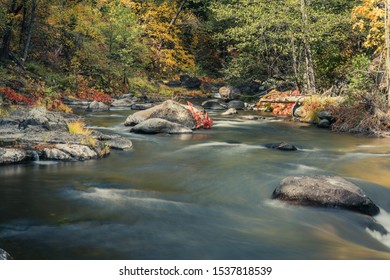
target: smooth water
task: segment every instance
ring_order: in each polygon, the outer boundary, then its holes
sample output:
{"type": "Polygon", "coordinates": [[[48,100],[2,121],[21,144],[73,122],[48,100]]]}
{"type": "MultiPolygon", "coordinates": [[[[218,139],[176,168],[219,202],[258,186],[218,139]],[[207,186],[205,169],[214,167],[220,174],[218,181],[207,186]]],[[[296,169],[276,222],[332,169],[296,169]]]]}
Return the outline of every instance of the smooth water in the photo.
{"type": "Polygon", "coordinates": [[[360,186],[382,210],[376,220],[390,231],[390,140],[336,134],[297,123],[271,119],[251,121],[241,120],[237,117],[222,117],[214,112],[215,124],[212,129],[196,131],[193,135],[172,136],[164,135],[138,135],[129,133],[129,128],[121,125],[130,111],[113,111],[86,115],[90,125],[107,133],[119,133],[133,141],[134,151],[113,151],[106,159],[63,163],[39,161],[27,164],[0,167],[0,247],[8,251],[17,259],[390,259],[390,238],[368,230],[369,218],[360,214],[343,210],[290,206],[269,198],[280,181],[286,176],[319,174],[340,175],[360,186]],[[285,141],[300,147],[298,152],[284,152],[265,149],[262,144],[285,141]]]}

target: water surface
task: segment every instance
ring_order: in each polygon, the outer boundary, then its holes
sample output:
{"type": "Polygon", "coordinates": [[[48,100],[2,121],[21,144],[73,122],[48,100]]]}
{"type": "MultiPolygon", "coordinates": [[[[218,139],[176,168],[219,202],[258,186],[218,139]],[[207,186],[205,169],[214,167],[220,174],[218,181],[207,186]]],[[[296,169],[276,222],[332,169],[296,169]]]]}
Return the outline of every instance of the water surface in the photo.
{"type": "Polygon", "coordinates": [[[0,167],[0,247],[6,249],[17,259],[390,259],[389,237],[367,230],[369,220],[366,216],[344,210],[289,206],[269,198],[280,181],[286,176],[322,174],[343,176],[360,186],[383,211],[376,219],[390,230],[390,193],[390,140],[336,134],[298,123],[272,119],[249,121],[233,117],[222,117],[216,113],[211,113],[216,122],[211,130],[200,130],[191,135],[174,136],[164,135],[138,135],[130,133],[122,124],[130,111],[118,111],[85,115],[90,125],[107,133],[118,133],[133,140],[134,152],[113,151],[106,159],[77,162],[39,164],[35,163],[0,167]],[[297,152],[284,152],[265,149],[263,144],[286,141],[300,147],[297,152]]]}

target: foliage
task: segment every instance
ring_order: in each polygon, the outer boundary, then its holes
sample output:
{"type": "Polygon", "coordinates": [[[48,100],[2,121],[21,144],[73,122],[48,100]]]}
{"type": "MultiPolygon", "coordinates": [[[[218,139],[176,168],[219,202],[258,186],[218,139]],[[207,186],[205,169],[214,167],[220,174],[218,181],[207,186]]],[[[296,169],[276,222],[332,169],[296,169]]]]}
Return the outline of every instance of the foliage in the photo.
{"type": "Polygon", "coordinates": [[[197,110],[194,107],[192,103],[187,101],[188,109],[190,111],[194,118],[196,122],[196,127],[197,129],[202,127],[205,129],[210,129],[213,124],[213,121],[209,116],[207,112],[205,114],[203,111],[197,110]]]}
{"type": "Polygon", "coordinates": [[[384,42],[384,18],[385,14],[384,5],[385,5],[384,0],[362,0],[360,4],[353,8],[352,13],[352,17],[353,27],[357,32],[362,33],[364,37],[364,41],[363,46],[368,49],[374,48],[375,52],[379,52],[383,50],[384,42]]]}
{"type": "Polygon", "coordinates": [[[256,106],[257,108],[272,112],[276,116],[280,115],[283,116],[292,116],[292,109],[295,101],[291,101],[291,97],[295,97],[300,95],[300,92],[297,90],[292,91],[280,92],[276,90],[273,90],[267,94],[260,99],[256,106]]]}
{"type": "Polygon", "coordinates": [[[88,81],[81,76],[79,76],[78,81],[78,86],[74,97],[84,100],[93,101],[97,101],[109,104],[113,101],[110,95],[107,94],[99,90],[89,86],[89,85],[88,81]]]}
{"type": "Polygon", "coordinates": [[[36,102],[33,97],[29,97],[23,94],[15,92],[14,90],[8,87],[1,87],[0,90],[0,94],[2,94],[4,99],[9,101],[10,102],[15,105],[24,105],[31,106],[36,104],[36,102]]]}
{"type": "Polygon", "coordinates": [[[170,24],[178,7],[176,1],[161,1],[161,4],[154,1],[131,1],[131,6],[135,10],[140,22],[144,33],[143,38],[151,53],[151,71],[159,76],[165,77],[184,72],[193,72],[195,68],[195,63],[194,56],[184,47],[183,32],[178,26],[184,24],[180,17],[175,24],[170,24]]]}
{"type": "Polygon", "coordinates": [[[77,122],[72,122],[67,124],[69,133],[77,135],[81,135],[85,136],[85,140],[87,144],[93,147],[96,145],[96,140],[93,138],[91,130],[85,127],[85,123],[81,121],[75,121],[77,122]]]}
{"type": "Polygon", "coordinates": [[[238,0],[234,1],[215,1],[211,8],[215,17],[215,36],[224,47],[224,63],[227,67],[223,70],[227,78],[234,79],[257,79],[264,80],[268,78],[278,78],[289,79],[301,88],[305,78],[305,52],[304,45],[305,41],[311,47],[317,78],[322,86],[329,86],[338,75],[337,69],[343,62],[344,51],[351,36],[349,20],[349,16],[353,3],[345,0],[319,1],[311,1],[306,5],[307,21],[302,20],[301,9],[301,1],[295,0],[284,1],[280,0],[275,1],[257,0],[238,0]]]}
{"type": "Polygon", "coordinates": [[[372,63],[370,59],[365,55],[356,55],[352,60],[351,65],[349,68],[347,93],[350,95],[354,95],[361,94],[365,92],[369,92],[375,88],[377,73],[368,70],[372,63]]]}

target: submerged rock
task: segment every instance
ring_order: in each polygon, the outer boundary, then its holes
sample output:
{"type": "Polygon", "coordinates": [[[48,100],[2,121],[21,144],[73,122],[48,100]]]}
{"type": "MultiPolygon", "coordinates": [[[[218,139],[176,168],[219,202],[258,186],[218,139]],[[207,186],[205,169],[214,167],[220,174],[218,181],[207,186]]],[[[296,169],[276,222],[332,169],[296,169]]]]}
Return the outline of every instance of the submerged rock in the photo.
{"type": "Polygon", "coordinates": [[[113,149],[122,150],[129,150],[133,149],[133,144],[131,140],[123,137],[115,137],[107,141],[108,146],[113,149]]]}
{"type": "Polygon", "coordinates": [[[192,130],[189,128],[180,124],[169,121],[164,119],[158,118],[151,118],[131,128],[130,132],[138,133],[151,134],[165,133],[172,134],[181,134],[192,133],[192,130]]]}
{"type": "Polygon", "coordinates": [[[363,214],[373,216],[378,214],[380,210],[366,194],[357,186],[341,177],[317,175],[318,176],[293,176],[283,179],[280,184],[274,191],[272,195],[272,199],[277,199],[299,205],[338,208],[346,209],[362,213],[363,214]]]}
{"type": "Polygon", "coordinates": [[[285,151],[296,151],[297,149],[297,147],[291,144],[285,142],[281,142],[279,143],[275,143],[267,144],[264,146],[271,149],[275,149],[285,151]]]}
{"type": "Polygon", "coordinates": [[[219,99],[210,99],[212,100],[207,100],[202,103],[201,105],[204,109],[217,110],[224,110],[228,108],[228,104],[224,101],[219,99]]]}
{"type": "Polygon", "coordinates": [[[229,102],[228,105],[229,108],[233,108],[239,110],[244,110],[245,108],[245,103],[243,101],[237,100],[233,100],[229,102]]]}
{"type": "Polygon", "coordinates": [[[231,108],[226,111],[221,114],[223,115],[231,115],[238,114],[237,110],[233,108],[231,108]]]}
{"type": "Polygon", "coordinates": [[[12,260],[12,257],[4,250],[0,248],[0,260],[12,260]]]}
{"type": "Polygon", "coordinates": [[[118,99],[114,100],[111,104],[111,107],[130,107],[135,104],[134,103],[134,102],[132,98],[120,98],[122,99],[118,99]]]}

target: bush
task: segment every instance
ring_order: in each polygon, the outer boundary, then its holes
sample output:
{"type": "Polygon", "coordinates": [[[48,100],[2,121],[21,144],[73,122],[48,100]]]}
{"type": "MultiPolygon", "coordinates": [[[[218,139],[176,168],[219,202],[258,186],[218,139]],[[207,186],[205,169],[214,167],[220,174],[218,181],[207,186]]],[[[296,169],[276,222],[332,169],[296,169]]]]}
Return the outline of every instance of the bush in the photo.
{"type": "Polygon", "coordinates": [[[336,121],[332,125],[332,131],[369,135],[374,136],[390,136],[390,112],[386,104],[386,100],[378,95],[372,94],[363,94],[365,95],[360,95],[348,100],[337,106],[331,107],[332,115],[336,121]]]}

